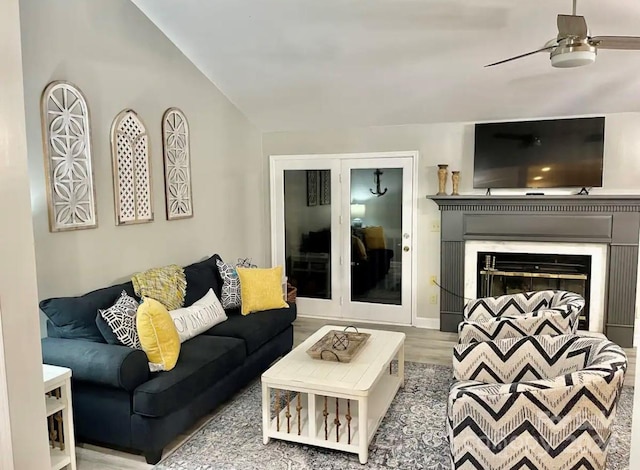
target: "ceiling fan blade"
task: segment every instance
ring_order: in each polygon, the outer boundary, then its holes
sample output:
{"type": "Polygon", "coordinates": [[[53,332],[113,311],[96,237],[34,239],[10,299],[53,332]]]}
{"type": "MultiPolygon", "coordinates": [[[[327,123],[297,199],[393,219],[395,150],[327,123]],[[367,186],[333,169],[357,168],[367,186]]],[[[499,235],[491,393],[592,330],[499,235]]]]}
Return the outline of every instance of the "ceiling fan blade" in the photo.
{"type": "Polygon", "coordinates": [[[544,47],[544,48],[513,57],[497,62],[491,64],[485,65],[485,69],[487,67],[491,67],[502,64],[522,58],[542,52],[549,51],[557,47],[557,43],[553,45],[544,47]]]}
{"type": "Polygon", "coordinates": [[[563,39],[568,37],[585,38],[588,36],[588,30],[585,18],[583,16],[567,15],[559,14],[557,19],[558,31],[558,38],[563,39]]]}
{"type": "Polygon", "coordinates": [[[590,38],[589,43],[594,46],[600,49],[634,50],[640,50],[640,37],[622,36],[598,36],[590,38]]]}

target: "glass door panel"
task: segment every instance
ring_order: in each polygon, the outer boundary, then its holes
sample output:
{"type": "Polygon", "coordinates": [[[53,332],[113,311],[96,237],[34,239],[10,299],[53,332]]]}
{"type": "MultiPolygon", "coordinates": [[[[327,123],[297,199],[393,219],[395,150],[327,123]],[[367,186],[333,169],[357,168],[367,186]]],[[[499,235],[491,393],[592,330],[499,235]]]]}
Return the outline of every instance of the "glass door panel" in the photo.
{"type": "Polygon", "coordinates": [[[351,301],[398,305],[402,303],[402,190],[403,168],[368,168],[351,170],[351,186],[350,190],[351,206],[351,301]]]}
{"type": "Polygon", "coordinates": [[[412,238],[413,176],[413,158],[370,158],[346,159],[342,161],[343,191],[347,200],[343,202],[343,212],[349,215],[342,229],[346,256],[349,261],[343,270],[343,278],[348,281],[347,299],[343,303],[343,315],[350,318],[366,321],[410,324],[412,301],[412,238]]]}
{"type": "Polygon", "coordinates": [[[331,299],[331,255],[332,251],[331,234],[331,191],[330,170],[284,170],[284,198],[286,271],[290,281],[297,289],[297,295],[302,298],[331,299]]]}

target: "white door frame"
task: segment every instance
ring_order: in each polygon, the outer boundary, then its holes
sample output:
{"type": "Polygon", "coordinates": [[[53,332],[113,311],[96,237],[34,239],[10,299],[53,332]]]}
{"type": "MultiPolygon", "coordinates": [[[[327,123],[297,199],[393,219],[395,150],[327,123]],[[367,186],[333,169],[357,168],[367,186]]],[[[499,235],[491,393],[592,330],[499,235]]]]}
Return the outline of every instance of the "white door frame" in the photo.
{"type": "MultiPolygon", "coordinates": [[[[332,158],[333,159],[348,159],[395,158],[408,157],[412,158],[413,187],[412,204],[412,219],[411,238],[412,242],[411,293],[410,303],[411,307],[411,325],[416,326],[422,326],[417,315],[417,264],[419,248],[417,241],[418,183],[419,151],[396,151],[390,152],[345,153],[325,154],[270,155],[270,211],[271,233],[271,261],[273,266],[280,261],[277,257],[279,249],[277,239],[274,235],[275,229],[282,219],[283,215],[275,203],[279,187],[276,183],[276,162],[295,160],[332,158]]],[[[387,324],[396,324],[393,322],[381,322],[377,321],[374,323],[387,324]]],[[[301,313],[301,317],[306,316],[301,313]]]]}
{"type": "MultiPolygon", "coordinates": [[[[331,201],[340,200],[339,161],[334,160],[329,163],[321,158],[311,158],[304,162],[287,159],[293,163],[284,168],[280,164],[283,160],[271,159],[270,170],[271,197],[270,201],[271,209],[271,258],[272,266],[286,262],[286,246],[278,244],[278,240],[285,240],[285,221],[284,204],[277,204],[278,200],[284,202],[284,171],[327,170],[331,170],[331,201]]],[[[341,272],[331,268],[330,277],[331,298],[327,299],[315,298],[298,298],[299,306],[307,311],[309,316],[333,318],[337,318],[340,311],[340,300],[342,296],[340,278],[341,272]],[[335,312],[333,315],[326,312],[335,312]]],[[[339,266],[342,253],[334,248],[341,244],[339,231],[331,230],[331,241],[330,266],[339,266]]],[[[331,205],[331,227],[338,226],[340,222],[340,211],[331,205]]]]}

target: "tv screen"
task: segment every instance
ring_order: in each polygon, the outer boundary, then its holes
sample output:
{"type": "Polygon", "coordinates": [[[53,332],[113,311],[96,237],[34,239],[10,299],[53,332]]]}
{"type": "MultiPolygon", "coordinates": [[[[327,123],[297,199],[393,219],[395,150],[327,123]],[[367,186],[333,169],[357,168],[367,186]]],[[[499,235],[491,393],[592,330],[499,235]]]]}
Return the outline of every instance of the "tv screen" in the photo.
{"type": "Polygon", "coordinates": [[[594,118],[585,118],[476,124],[475,129],[474,188],[546,188],[569,187],[602,187],[604,139],[604,116],[594,118]]]}

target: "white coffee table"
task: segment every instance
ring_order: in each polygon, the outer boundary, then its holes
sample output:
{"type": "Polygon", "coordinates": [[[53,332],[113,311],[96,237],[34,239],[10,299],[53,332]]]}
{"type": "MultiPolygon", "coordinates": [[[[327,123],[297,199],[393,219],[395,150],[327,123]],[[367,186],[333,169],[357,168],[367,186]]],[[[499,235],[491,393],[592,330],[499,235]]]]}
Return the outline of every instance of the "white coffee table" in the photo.
{"type": "Polygon", "coordinates": [[[366,463],[368,458],[368,446],[399,388],[404,386],[404,333],[363,329],[358,330],[372,335],[355,358],[349,363],[343,363],[312,359],[305,352],[330,330],[344,330],[339,326],[324,326],[265,372],[262,376],[263,440],[266,445],[270,438],[274,438],[349,452],[357,453],[362,464],[366,463]],[[397,366],[393,366],[392,359],[397,359],[397,366]],[[276,402],[272,406],[272,396],[276,402]]]}

